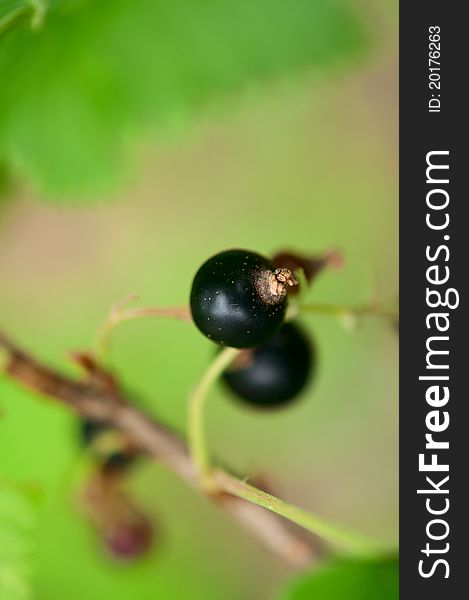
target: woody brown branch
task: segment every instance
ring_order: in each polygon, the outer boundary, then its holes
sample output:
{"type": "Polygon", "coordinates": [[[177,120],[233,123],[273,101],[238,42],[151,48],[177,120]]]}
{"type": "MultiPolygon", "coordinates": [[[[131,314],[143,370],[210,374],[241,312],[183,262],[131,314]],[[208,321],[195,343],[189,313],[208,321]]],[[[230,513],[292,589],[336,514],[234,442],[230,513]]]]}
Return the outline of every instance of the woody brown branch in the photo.
{"type": "MultiPolygon", "coordinates": [[[[202,493],[197,471],[189,455],[186,443],[170,429],[131,405],[121,394],[113,377],[106,372],[87,362],[87,355],[77,354],[74,359],[92,374],[88,382],[78,381],[62,375],[41,363],[13,343],[0,331],[0,349],[5,354],[4,371],[20,384],[37,393],[60,401],[85,418],[110,423],[124,433],[141,452],[152,457],[171,470],[192,487],[202,493]]],[[[264,546],[290,566],[297,567],[309,566],[319,558],[322,550],[313,538],[307,539],[302,531],[298,531],[280,517],[258,506],[224,492],[210,495],[211,499],[246,527],[261,541],[264,546]]]]}

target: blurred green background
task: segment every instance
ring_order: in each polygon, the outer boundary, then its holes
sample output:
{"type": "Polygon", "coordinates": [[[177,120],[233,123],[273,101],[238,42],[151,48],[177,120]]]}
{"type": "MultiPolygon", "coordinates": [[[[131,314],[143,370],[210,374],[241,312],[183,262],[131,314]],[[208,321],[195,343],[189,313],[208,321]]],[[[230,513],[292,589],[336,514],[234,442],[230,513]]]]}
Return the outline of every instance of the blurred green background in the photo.
{"type": "MultiPolygon", "coordinates": [[[[31,41],[29,14],[0,36],[0,180],[0,328],[58,368],[76,374],[66,351],[91,347],[97,326],[115,301],[137,291],[143,305],[180,305],[187,302],[193,273],[210,254],[231,247],[245,247],[267,254],[287,246],[314,253],[335,246],[345,251],[346,267],[318,278],[310,301],[350,304],[367,302],[377,289],[384,304],[396,301],[398,261],[396,3],[376,0],[352,0],[342,17],[340,1],[323,22],[336,28],[317,32],[309,46],[308,3],[273,2],[276,24],[269,23],[268,2],[253,2],[249,29],[233,26],[230,60],[217,55],[216,31],[224,45],[222,24],[236,18],[204,1],[204,15],[215,13],[211,25],[199,30],[198,3],[177,2],[173,23],[184,25],[179,40],[167,35],[163,61],[159,52],[162,36],[144,27],[145,15],[128,21],[128,38],[118,37],[130,4],[122,0],[91,13],[87,2],[65,3],[73,16],[46,15],[42,26],[51,46],[31,41]],[[139,64],[142,70],[113,86],[103,48],[95,48],[108,9],[114,15],[116,52],[108,52],[127,75],[139,64]],[[203,71],[197,70],[197,54],[218,58],[203,71]],[[250,52],[258,31],[265,31],[261,53],[250,52]],[[191,47],[187,36],[195,27],[204,43],[191,47]],[[98,107],[92,118],[77,116],[84,106],[98,107]],[[302,29],[284,18],[297,10],[302,29]],[[67,83],[85,72],[81,88],[67,83]],[[137,39],[144,40],[134,57],[130,50],[137,39]],[[88,65],[81,70],[66,71],[73,57],[73,65],[88,65]],[[53,65],[45,78],[40,76],[43,64],[53,65]],[[151,104],[163,88],[160,105],[151,104]],[[70,47],[62,48],[58,42],[69,39],[70,47]],[[157,88],[163,72],[166,87],[157,88]]],[[[239,526],[156,464],[141,464],[129,483],[145,508],[160,523],[161,541],[153,553],[138,565],[116,565],[103,554],[88,525],[78,516],[74,502],[82,461],[76,439],[76,419],[63,407],[34,397],[0,375],[0,480],[31,485],[38,491],[26,540],[17,551],[18,569],[5,562],[17,582],[0,590],[0,600],[129,599],[267,600],[275,598],[292,572],[263,551],[239,526]]],[[[320,363],[317,379],[304,397],[287,411],[260,415],[239,405],[219,387],[212,395],[207,418],[210,444],[216,456],[244,475],[266,474],[279,496],[383,540],[397,539],[397,338],[389,324],[369,318],[351,333],[332,317],[303,318],[318,344],[320,363]]],[[[188,324],[148,320],[125,325],[117,332],[112,345],[112,367],[140,405],[184,433],[187,395],[214,352],[210,343],[188,324]]]]}

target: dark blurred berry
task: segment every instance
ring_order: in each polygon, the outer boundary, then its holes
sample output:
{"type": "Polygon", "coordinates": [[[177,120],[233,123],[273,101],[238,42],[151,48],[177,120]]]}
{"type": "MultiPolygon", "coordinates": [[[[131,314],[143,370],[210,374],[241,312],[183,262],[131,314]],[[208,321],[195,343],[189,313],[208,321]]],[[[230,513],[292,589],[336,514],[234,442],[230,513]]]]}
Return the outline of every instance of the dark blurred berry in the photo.
{"type": "Polygon", "coordinates": [[[232,392],[241,400],[253,406],[263,408],[279,407],[287,404],[302,392],[315,371],[316,363],[316,352],[310,338],[298,325],[291,323],[286,323],[274,337],[264,344],[254,349],[247,350],[241,353],[230,368],[223,373],[223,379],[232,392]]]}

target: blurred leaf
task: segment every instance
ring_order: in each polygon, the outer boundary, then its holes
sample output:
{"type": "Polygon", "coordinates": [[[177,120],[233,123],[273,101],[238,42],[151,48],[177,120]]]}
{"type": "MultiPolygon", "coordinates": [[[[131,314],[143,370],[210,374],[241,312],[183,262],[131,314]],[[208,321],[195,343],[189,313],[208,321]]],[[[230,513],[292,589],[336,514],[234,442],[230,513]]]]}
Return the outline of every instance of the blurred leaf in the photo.
{"type": "Polygon", "coordinates": [[[24,22],[28,16],[30,17],[33,11],[33,8],[31,4],[28,0],[0,0],[0,35],[1,35],[18,24],[24,22]]]}
{"type": "Polygon", "coordinates": [[[31,28],[41,27],[46,10],[46,0],[0,0],[0,36],[10,30],[21,25],[28,24],[31,28]]]}
{"type": "Polygon", "coordinates": [[[399,595],[398,591],[399,585],[398,562],[396,557],[369,561],[339,561],[311,573],[296,581],[282,597],[283,600],[398,600],[399,595]]]}
{"type": "Polygon", "coordinates": [[[0,159],[0,211],[2,210],[3,206],[7,199],[7,197],[11,196],[14,189],[14,180],[10,171],[5,161],[0,159]]]}
{"type": "Polygon", "coordinates": [[[122,161],[132,140],[150,127],[161,130],[180,127],[192,113],[249,83],[307,68],[329,68],[354,56],[364,47],[363,29],[344,0],[142,0],[116,0],[109,2],[90,0],[51,1],[49,10],[34,27],[18,27],[0,36],[0,157],[6,156],[15,170],[48,193],[78,195],[97,193],[122,176],[122,161]]]}
{"type": "Polygon", "coordinates": [[[0,481],[0,599],[5,600],[26,600],[32,597],[29,581],[31,553],[33,544],[31,537],[36,521],[36,513],[32,495],[26,490],[0,481]]]}

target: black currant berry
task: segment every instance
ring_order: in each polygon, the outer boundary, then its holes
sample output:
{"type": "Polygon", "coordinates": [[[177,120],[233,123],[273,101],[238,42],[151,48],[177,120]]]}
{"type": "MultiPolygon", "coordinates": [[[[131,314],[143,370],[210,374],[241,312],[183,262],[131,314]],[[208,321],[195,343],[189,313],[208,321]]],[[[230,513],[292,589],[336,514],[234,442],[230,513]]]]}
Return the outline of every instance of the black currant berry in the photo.
{"type": "Polygon", "coordinates": [[[110,468],[117,469],[125,468],[135,460],[136,456],[127,446],[123,437],[114,427],[106,423],[96,421],[89,419],[83,419],[80,424],[80,433],[83,445],[91,451],[96,457],[101,462],[110,468]]]}
{"type": "Polygon", "coordinates": [[[270,339],[278,330],[283,322],[287,305],[286,291],[288,286],[297,284],[292,272],[287,269],[278,269],[266,258],[256,253],[244,250],[236,249],[222,252],[209,259],[200,267],[193,281],[190,302],[193,320],[201,332],[213,341],[223,345],[244,348],[255,347],[270,339]]]}
{"type": "Polygon", "coordinates": [[[259,407],[276,407],[286,404],[296,397],[304,388],[315,370],[316,354],[314,347],[304,332],[297,325],[287,322],[273,338],[261,346],[242,352],[235,360],[233,364],[223,375],[223,379],[234,394],[247,403],[259,407]]]}

